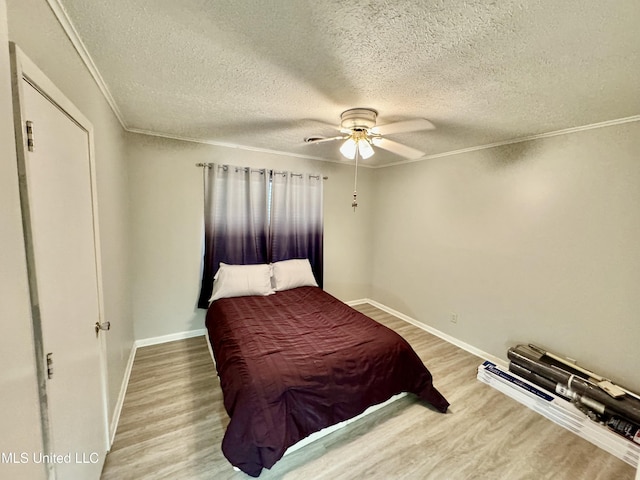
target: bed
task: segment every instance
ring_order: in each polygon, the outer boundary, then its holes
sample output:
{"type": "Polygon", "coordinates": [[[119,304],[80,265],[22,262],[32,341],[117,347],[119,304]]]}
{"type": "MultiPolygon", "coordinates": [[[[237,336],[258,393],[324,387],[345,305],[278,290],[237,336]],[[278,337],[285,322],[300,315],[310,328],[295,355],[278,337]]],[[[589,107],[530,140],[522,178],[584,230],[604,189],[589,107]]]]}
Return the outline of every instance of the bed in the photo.
{"type": "Polygon", "coordinates": [[[316,286],[300,286],[281,290],[276,293],[214,299],[206,314],[206,325],[223,393],[225,408],[230,418],[222,443],[222,451],[231,464],[253,477],[259,476],[263,468],[271,468],[284,454],[287,448],[315,432],[358,415],[369,407],[383,402],[401,392],[411,392],[443,413],[450,403],[433,387],[431,374],[407,342],[395,332],[353,309],[316,286]]]}

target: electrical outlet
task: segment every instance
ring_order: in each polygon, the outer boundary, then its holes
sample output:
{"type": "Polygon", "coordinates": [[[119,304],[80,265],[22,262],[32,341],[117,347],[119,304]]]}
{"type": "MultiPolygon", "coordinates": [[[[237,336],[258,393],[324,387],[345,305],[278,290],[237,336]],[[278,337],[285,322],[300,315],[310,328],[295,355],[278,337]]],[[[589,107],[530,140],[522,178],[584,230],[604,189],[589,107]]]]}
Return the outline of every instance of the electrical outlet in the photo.
{"type": "Polygon", "coordinates": [[[451,312],[450,321],[453,324],[457,324],[458,322],[458,314],[456,313],[452,313],[451,312]]]}

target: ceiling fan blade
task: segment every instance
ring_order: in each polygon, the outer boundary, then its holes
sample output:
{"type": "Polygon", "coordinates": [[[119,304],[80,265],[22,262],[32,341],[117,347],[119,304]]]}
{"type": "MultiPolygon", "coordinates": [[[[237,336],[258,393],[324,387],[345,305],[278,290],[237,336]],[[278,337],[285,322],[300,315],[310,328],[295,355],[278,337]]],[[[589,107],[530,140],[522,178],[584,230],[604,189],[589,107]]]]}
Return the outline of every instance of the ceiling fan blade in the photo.
{"type": "Polygon", "coordinates": [[[413,148],[385,138],[375,137],[372,139],[372,143],[376,146],[383,149],[400,156],[410,159],[417,159],[422,157],[426,155],[425,153],[419,150],[413,148]]]}
{"type": "Polygon", "coordinates": [[[309,144],[314,144],[327,142],[331,141],[344,139],[348,137],[346,136],[339,136],[324,138],[326,137],[316,136],[313,136],[305,138],[305,142],[309,144]]]}
{"type": "Polygon", "coordinates": [[[415,120],[402,121],[384,125],[376,126],[371,129],[372,134],[387,135],[391,134],[424,130],[432,130],[436,128],[431,122],[425,119],[413,119],[415,120]]]}

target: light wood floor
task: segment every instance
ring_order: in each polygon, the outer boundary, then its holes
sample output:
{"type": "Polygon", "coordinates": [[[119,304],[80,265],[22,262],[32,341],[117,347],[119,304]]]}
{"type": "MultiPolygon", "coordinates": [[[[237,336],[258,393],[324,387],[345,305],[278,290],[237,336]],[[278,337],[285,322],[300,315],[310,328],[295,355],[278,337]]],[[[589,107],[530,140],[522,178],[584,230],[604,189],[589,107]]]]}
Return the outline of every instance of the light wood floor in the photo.
{"type": "MultiPolygon", "coordinates": [[[[264,470],[260,479],[368,479],[427,479],[440,480],[479,479],[632,480],[636,470],[622,461],[558,426],[476,379],[477,368],[481,359],[369,305],[355,307],[398,332],[410,342],[434,376],[434,384],[451,403],[450,411],[444,415],[408,396],[285,457],[270,470],[264,470]]],[[[108,453],[102,480],[185,479],[245,480],[251,477],[233,470],[222,454],[220,444],[228,421],[217,376],[204,337],[194,338],[138,349],[112,450],[108,453]]]]}

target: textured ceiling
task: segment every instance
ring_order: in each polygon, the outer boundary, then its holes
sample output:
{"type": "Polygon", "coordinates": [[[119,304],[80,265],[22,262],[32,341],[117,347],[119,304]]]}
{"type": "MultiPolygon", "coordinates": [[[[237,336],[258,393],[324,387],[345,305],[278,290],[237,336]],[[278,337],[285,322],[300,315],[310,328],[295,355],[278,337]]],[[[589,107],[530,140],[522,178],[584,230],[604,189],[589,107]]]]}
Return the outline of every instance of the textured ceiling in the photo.
{"type": "MultiPolygon", "coordinates": [[[[101,76],[127,129],[169,136],[269,150],[339,161],[338,142],[309,145],[302,140],[311,135],[334,136],[341,112],[351,107],[373,107],[379,111],[378,124],[425,117],[435,124],[437,130],[393,135],[389,138],[432,155],[633,116],[640,114],[640,0],[501,0],[433,1],[417,0],[159,0],[59,0],[101,76]]],[[[373,166],[399,162],[402,158],[380,150],[367,163],[373,166]]]]}

